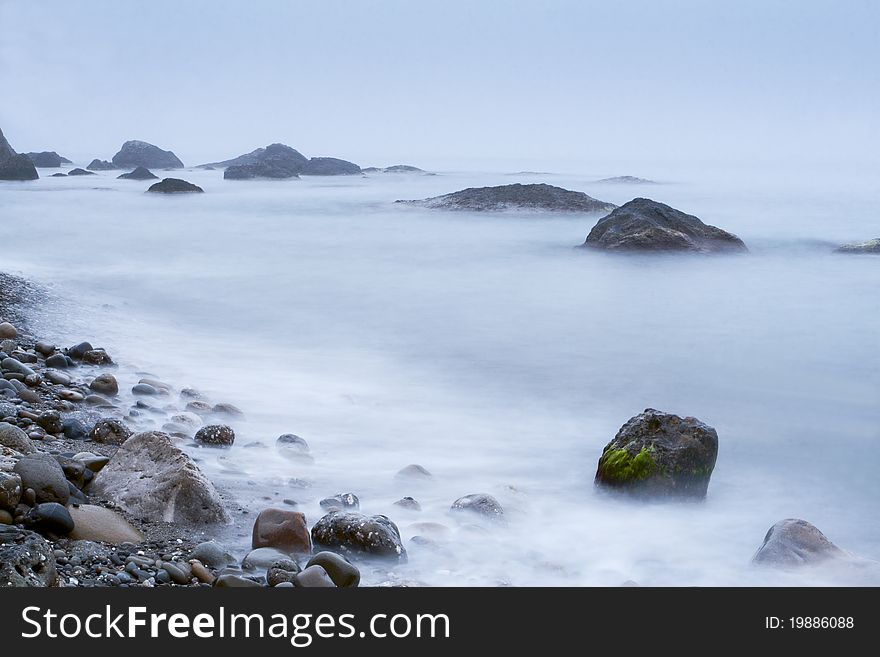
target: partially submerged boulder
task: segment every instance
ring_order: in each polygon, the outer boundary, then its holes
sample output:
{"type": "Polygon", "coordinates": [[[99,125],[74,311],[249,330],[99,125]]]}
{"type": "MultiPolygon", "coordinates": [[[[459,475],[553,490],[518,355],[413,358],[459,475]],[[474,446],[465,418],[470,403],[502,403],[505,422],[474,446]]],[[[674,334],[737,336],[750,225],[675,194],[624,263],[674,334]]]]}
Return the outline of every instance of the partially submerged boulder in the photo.
{"type": "Polygon", "coordinates": [[[705,497],[710,479],[716,460],[718,448],[718,438],[716,430],[693,417],[681,417],[651,409],[647,409],[623,425],[613,440],[606,445],[599,460],[595,480],[596,485],[606,489],[617,490],[641,497],[657,498],[668,497],[700,499],[705,497]]]}
{"type": "Polygon", "coordinates": [[[687,252],[710,253],[747,251],[745,244],[736,236],[719,228],[704,223],[696,217],[682,212],[662,203],[644,198],[636,198],[613,211],[598,222],[590,232],[584,244],[585,247],[610,251],[687,252]]]}
{"type": "Polygon", "coordinates": [[[651,180],[628,175],[621,176],[617,176],[601,179],[596,182],[600,183],[627,184],[656,184],[656,182],[651,180]]]}
{"type": "Polygon", "coordinates": [[[301,171],[301,175],[320,176],[355,175],[362,173],[358,165],[348,161],[336,158],[328,157],[312,157],[301,171]]]}
{"type": "Polygon", "coordinates": [[[25,154],[37,168],[58,168],[65,163],[70,163],[70,160],[61,156],[57,153],[53,151],[46,151],[42,152],[29,152],[25,154]]]}
{"type": "Polygon", "coordinates": [[[164,178],[161,182],[155,183],[148,188],[147,192],[154,193],[176,194],[177,193],[201,193],[205,192],[202,188],[187,181],[175,178],[164,178]]]}
{"type": "Polygon", "coordinates": [[[173,443],[169,435],[159,432],[144,432],[130,437],[119,449],[108,464],[96,476],[90,488],[90,494],[107,497],[135,517],[143,520],[200,524],[229,522],[229,518],[219,494],[192,459],[173,443]]]}
{"type": "Polygon", "coordinates": [[[79,176],[98,175],[91,171],[80,168],[74,168],[68,172],[67,176],[79,176]]]}
{"type": "Polygon", "coordinates": [[[851,243],[842,245],[836,249],[836,253],[857,254],[880,254],[880,238],[876,238],[862,243],[851,243]]]}
{"type": "Polygon", "coordinates": [[[449,194],[416,201],[396,201],[400,203],[412,204],[434,209],[484,212],[515,211],[538,211],[568,213],[584,213],[607,212],[615,208],[614,204],[595,199],[582,192],[574,191],[546,184],[516,184],[466,189],[449,194]]]}
{"type": "Polygon", "coordinates": [[[39,177],[34,164],[28,156],[23,154],[18,154],[10,145],[3,134],[2,130],[0,130],[0,180],[15,181],[25,181],[38,179],[39,177]]]}
{"type": "Polygon", "coordinates": [[[183,168],[184,164],[173,152],[164,150],[152,144],[138,140],[125,141],[119,152],[113,156],[112,161],[117,168],[136,167],[140,166],[148,168],[167,169],[174,169],[183,168]]]}
{"type": "Polygon", "coordinates": [[[122,174],[117,177],[118,179],[139,180],[145,180],[158,179],[158,177],[147,168],[142,166],[138,166],[131,172],[122,174]]]}
{"type": "Polygon", "coordinates": [[[359,513],[350,513],[338,511],[329,513],[321,518],[313,527],[311,531],[312,542],[316,546],[339,552],[346,555],[358,555],[397,559],[401,561],[406,561],[406,551],[403,546],[398,528],[390,519],[383,515],[366,516],[359,513]]]}
{"type": "Polygon", "coordinates": [[[782,567],[793,567],[817,564],[831,559],[847,557],[846,553],[835,545],[816,527],[807,521],[799,519],[786,519],[778,522],[769,529],[761,546],[751,560],[757,564],[782,567]]]}
{"type": "Polygon", "coordinates": [[[95,158],[90,163],[86,168],[89,170],[94,171],[112,170],[118,168],[112,163],[108,161],[95,158]]]}

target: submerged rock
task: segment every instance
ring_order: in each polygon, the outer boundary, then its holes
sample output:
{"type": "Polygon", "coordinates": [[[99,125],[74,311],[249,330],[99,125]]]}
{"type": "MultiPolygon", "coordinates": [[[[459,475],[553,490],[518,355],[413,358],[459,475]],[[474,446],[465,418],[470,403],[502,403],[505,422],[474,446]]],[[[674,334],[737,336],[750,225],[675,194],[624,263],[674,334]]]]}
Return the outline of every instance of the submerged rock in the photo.
{"type": "Polygon", "coordinates": [[[158,177],[145,167],[139,166],[129,173],[122,174],[117,177],[118,179],[141,180],[145,180],[158,179],[158,177]]]}
{"type": "Polygon", "coordinates": [[[49,543],[35,532],[0,524],[0,587],[49,587],[55,585],[57,577],[56,563],[54,553],[49,543]]]}
{"type": "Polygon", "coordinates": [[[199,167],[206,169],[213,169],[217,167],[224,167],[271,164],[291,169],[295,173],[299,173],[309,160],[296,150],[284,144],[274,143],[262,148],[258,148],[250,152],[228,160],[203,165],[199,167]]]}
{"type": "Polygon", "coordinates": [[[229,522],[229,518],[219,494],[191,458],[175,445],[167,434],[156,432],[145,432],[133,436],[122,445],[108,464],[96,475],[90,490],[93,494],[106,496],[132,515],[143,520],[200,524],[229,522]]]}
{"type": "Polygon", "coordinates": [[[715,463],[718,449],[718,438],[716,430],[692,417],[681,417],[651,409],[647,409],[623,425],[613,440],[606,445],[599,460],[595,481],[596,485],[645,497],[704,498],[715,463]]]}
{"type": "Polygon", "coordinates": [[[228,447],[234,444],[235,436],[233,429],[226,425],[209,425],[199,429],[195,435],[194,441],[202,445],[212,447],[228,447]]]}
{"type": "Polygon", "coordinates": [[[227,168],[224,172],[224,179],[231,180],[272,179],[295,179],[300,177],[295,171],[285,167],[272,164],[260,163],[261,164],[238,165],[234,165],[227,168]]]}
{"type": "Polygon", "coordinates": [[[607,212],[617,207],[613,204],[595,199],[582,192],[573,191],[545,184],[516,184],[488,187],[470,188],[449,194],[417,201],[396,201],[400,203],[412,204],[434,209],[492,212],[512,210],[578,213],[607,212]]]}
{"type": "Polygon", "coordinates": [[[81,176],[98,175],[91,171],[80,168],[74,168],[68,172],[67,176],[81,176]]]}
{"type": "Polygon", "coordinates": [[[404,480],[429,480],[433,478],[433,475],[424,467],[418,464],[411,464],[399,470],[395,475],[395,479],[404,480]]]}
{"type": "Polygon", "coordinates": [[[336,158],[328,157],[312,157],[301,171],[301,175],[320,176],[351,175],[361,174],[361,170],[359,166],[351,162],[336,158]]]}
{"type": "Polygon", "coordinates": [[[184,164],[173,152],[164,150],[147,142],[136,140],[125,141],[119,152],[113,156],[112,161],[117,168],[130,167],[140,167],[164,169],[172,169],[183,168],[184,164]]]}
{"type": "Polygon", "coordinates": [[[108,161],[95,158],[89,164],[86,168],[92,171],[99,171],[112,170],[118,168],[112,163],[108,161]]]}
{"type": "Polygon", "coordinates": [[[25,181],[38,179],[39,177],[34,164],[27,155],[17,153],[11,146],[3,134],[2,130],[0,130],[0,180],[17,181],[25,181]]]}
{"type": "Polygon", "coordinates": [[[617,176],[601,179],[596,182],[600,183],[630,184],[656,184],[655,181],[628,175],[617,176]]]}
{"type": "Polygon", "coordinates": [[[383,169],[383,172],[388,173],[424,173],[423,169],[414,166],[408,165],[392,165],[383,169]]]}
{"type": "Polygon", "coordinates": [[[352,555],[367,555],[376,557],[397,559],[402,561],[406,560],[406,551],[403,546],[398,528],[390,519],[383,515],[366,516],[358,513],[332,512],[322,517],[313,527],[311,533],[313,545],[352,555]]]}
{"type": "Polygon", "coordinates": [[[46,151],[42,152],[29,152],[25,154],[37,168],[58,168],[65,163],[70,163],[70,160],[62,157],[57,153],[53,151],[46,151]]]}
{"type": "Polygon", "coordinates": [[[200,187],[182,179],[170,178],[164,178],[160,183],[155,183],[148,188],[147,192],[156,193],[202,193],[205,191],[200,187]]]}
{"type": "Polygon", "coordinates": [[[842,245],[836,249],[836,253],[859,254],[880,254],[880,238],[876,238],[862,243],[852,243],[842,245]]]}
{"type": "Polygon", "coordinates": [[[705,224],[699,219],[659,202],[644,198],[636,198],[613,211],[597,223],[586,239],[584,246],[597,249],[619,251],[652,251],[695,252],[706,253],[748,251],[745,245],[738,237],[719,228],[705,224]]]}
{"type": "Polygon", "coordinates": [[[752,559],[753,563],[772,566],[791,567],[820,563],[829,559],[847,557],[846,553],[835,545],[817,528],[809,522],[799,519],[785,519],[774,524],[767,533],[763,543],[752,559]]]}
{"type": "Polygon", "coordinates": [[[470,494],[457,499],[452,505],[450,510],[454,513],[468,513],[483,519],[495,522],[504,522],[504,511],[500,504],[493,496],[486,494],[470,494]]]}

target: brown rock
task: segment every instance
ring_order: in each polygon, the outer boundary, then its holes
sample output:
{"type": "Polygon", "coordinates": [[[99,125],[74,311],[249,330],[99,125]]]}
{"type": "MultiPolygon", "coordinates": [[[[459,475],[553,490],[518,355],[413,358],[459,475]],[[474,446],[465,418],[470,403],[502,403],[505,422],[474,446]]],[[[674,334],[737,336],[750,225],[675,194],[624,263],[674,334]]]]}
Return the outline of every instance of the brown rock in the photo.
{"type": "Polygon", "coordinates": [[[252,548],[272,547],[290,553],[300,553],[305,554],[311,552],[311,540],[304,513],[274,508],[269,508],[262,511],[256,519],[253,529],[252,548]]]}
{"type": "Polygon", "coordinates": [[[83,504],[79,506],[72,506],[68,509],[74,521],[75,527],[69,538],[77,540],[84,540],[97,541],[115,544],[126,542],[138,544],[144,540],[144,535],[120,515],[109,509],[100,506],[83,504]]]}

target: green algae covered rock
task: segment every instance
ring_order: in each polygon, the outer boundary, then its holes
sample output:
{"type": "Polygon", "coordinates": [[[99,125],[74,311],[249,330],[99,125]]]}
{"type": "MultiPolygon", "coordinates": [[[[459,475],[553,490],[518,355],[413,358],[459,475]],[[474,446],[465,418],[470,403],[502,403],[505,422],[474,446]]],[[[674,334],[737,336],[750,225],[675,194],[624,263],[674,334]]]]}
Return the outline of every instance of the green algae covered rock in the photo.
{"type": "Polygon", "coordinates": [[[718,438],[716,430],[693,417],[681,417],[651,409],[647,409],[623,425],[613,440],[605,447],[599,460],[595,480],[597,486],[649,498],[675,497],[700,499],[705,497],[717,456],[718,438]]]}

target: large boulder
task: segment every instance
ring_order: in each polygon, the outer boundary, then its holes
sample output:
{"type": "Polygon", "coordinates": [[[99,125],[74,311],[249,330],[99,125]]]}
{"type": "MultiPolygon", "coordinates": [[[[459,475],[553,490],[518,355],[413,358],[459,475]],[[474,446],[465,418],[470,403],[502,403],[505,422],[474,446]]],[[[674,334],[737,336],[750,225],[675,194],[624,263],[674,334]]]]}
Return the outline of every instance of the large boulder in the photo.
{"type": "Polygon", "coordinates": [[[70,163],[70,160],[61,156],[57,153],[53,151],[48,151],[44,152],[29,152],[25,154],[37,168],[58,168],[65,163],[70,163]]]}
{"type": "Polygon", "coordinates": [[[112,163],[108,161],[95,158],[89,164],[86,168],[89,170],[94,171],[112,170],[118,168],[112,163]]]}
{"type": "Polygon", "coordinates": [[[155,183],[148,188],[147,192],[156,193],[174,194],[179,193],[201,193],[205,192],[202,188],[187,181],[175,178],[164,178],[160,183],[155,183]]]}
{"type": "Polygon", "coordinates": [[[262,148],[258,148],[253,151],[231,159],[199,166],[206,168],[216,168],[253,165],[272,163],[293,169],[294,173],[299,173],[309,160],[296,150],[284,144],[274,143],[262,148]]]}
{"type": "Polygon", "coordinates": [[[651,199],[637,198],[612,211],[598,222],[590,232],[584,244],[585,247],[612,251],[689,252],[707,253],[748,251],[745,244],[736,236],[717,227],[705,224],[698,218],[651,199]]]}
{"type": "Polygon", "coordinates": [[[880,254],[880,238],[876,238],[865,242],[845,244],[836,249],[836,253],[857,254],[880,254]]]}
{"type": "Polygon", "coordinates": [[[75,526],[70,535],[70,539],[96,541],[115,544],[126,542],[137,544],[144,540],[144,534],[120,515],[112,510],[96,505],[83,504],[78,506],[70,506],[69,512],[75,526]]]}
{"type": "Polygon", "coordinates": [[[53,549],[47,541],[34,532],[15,527],[0,524],[0,587],[47,587],[55,585],[57,578],[56,564],[53,549]]]}
{"type": "Polygon", "coordinates": [[[312,157],[300,172],[304,175],[318,176],[353,175],[361,174],[361,170],[359,166],[351,162],[336,158],[328,157],[312,157]]]}
{"type": "Polygon", "coordinates": [[[283,165],[279,165],[274,163],[256,163],[258,164],[239,165],[235,165],[225,168],[223,179],[232,180],[271,179],[288,179],[299,178],[298,174],[295,170],[283,165]]]}
{"type": "Polygon", "coordinates": [[[173,152],[160,149],[156,146],[143,141],[135,140],[125,141],[118,153],[113,156],[112,161],[117,168],[136,167],[140,166],[148,168],[167,169],[183,168],[184,164],[173,152]]]}
{"type": "Polygon", "coordinates": [[[23,154],[19,154],[13,150],[0,129],[0,180],[21,181],[34,180],[39,178],[34,164],[28,156],[23,154]]]}
{"type": "Polygon", "coordinates": [[[704,498],[716,460],[718,448],[718,437],[715,429],[692,417],[681,417],[651,409],[647,409],[623,425],[613,440],[606,445],[599,460],[595,480],[596,485],[608,489],[619,490],[639,496],[654,497],[704,498]]]}
{"type": "Polygon", "coordinates": [[[118,179],[137,180],[139,181],[157,179],[159,178],[147,168],[142,166],[138,166],[133,171],[116,176],[118,179]]]}
{"type": "Polygon", "coordinates": [[[788,567],[816,564],[830,559],[846,557],[846,553],[835,545],[817,528],[809,522],[799,519],[786,519],[778,522],[769,529],[762,545],[753,557],[753,563],[764,565],[788,567]]]}
{"type": "Polygon", "coordinates": [[[412,204],[434,209],[483,212],[495,212],[511,210],[520,211],[540,211],[566,213],[584,213],[607,212],[615,208],[613,204],[595,199],[582,192],[573,191],[546,184],[516,184],[477,188],[469,188],[449,194],[416,201],[398,201],[398,203],[412,204]]]}
{"type": "Polygon", "coordinates": [[[407,556],[397,526],[384,515],[367,516],[357,513],[351,513],[336,511],[323,516],[313,527],[311,531],[313,545],[348,555],[360,555],[396,559],[404,562],[407,556]]]}
{"type": "Polygon", "coordinates": [[[174,444],[169,435],[159,432],[144,432],[132,436],[119,449],[108,464],[96,476],[90,488],[90,494],[107,497],[133,516],[142,520],[200,524],[229,522],[229,518],[222,501],[215,488],[189,456],[174,444]]]}

